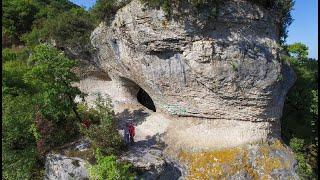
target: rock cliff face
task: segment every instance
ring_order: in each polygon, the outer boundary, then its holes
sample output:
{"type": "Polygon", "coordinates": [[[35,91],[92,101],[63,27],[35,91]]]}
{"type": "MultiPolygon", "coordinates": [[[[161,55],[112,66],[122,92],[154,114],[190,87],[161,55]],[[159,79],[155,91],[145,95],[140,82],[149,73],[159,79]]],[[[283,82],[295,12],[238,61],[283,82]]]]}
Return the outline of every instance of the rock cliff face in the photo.
{"type": "Polygon", "coordinates": [[[219,146],[231,146],[254,141],[265,140],[271,137],[280,137],[280,127],[279,118],[281,117],[285,94],[295,81],[294,74],[291,68],[280,60],[280,49],[278,43],[278,32],[277,21],[272,10],[268,10],[244,0],[232,0],[226,1],[220,6],[216,19],[205,23],[201,18],[201,12],[196,19],[192,14],[176,19],[168,19],[161,9],[148,8],[138,0],[134,0],[119,10],[111,22],[102,22],[94,31],[91,36],[92,45],[98,50],[98,65],[109,74],[114,84],[118,86],[122,96],[117,97],[119,101],[130,102],[137,102],[136,96],[140,88],[146,91],[152,99],[158,112],[187,117],[199,118],[195,126],[199,126],[205,120],[211,119],[212,128],[206,128],[205,133],[200,127],[193,128],[193,136],[199,136],[199,140],[212,135],[216,136],[219,146]],[[209,134],[213,128],[216,134],[209,134]],[[220,125],[212,125],[213,122],[220,125]]]}

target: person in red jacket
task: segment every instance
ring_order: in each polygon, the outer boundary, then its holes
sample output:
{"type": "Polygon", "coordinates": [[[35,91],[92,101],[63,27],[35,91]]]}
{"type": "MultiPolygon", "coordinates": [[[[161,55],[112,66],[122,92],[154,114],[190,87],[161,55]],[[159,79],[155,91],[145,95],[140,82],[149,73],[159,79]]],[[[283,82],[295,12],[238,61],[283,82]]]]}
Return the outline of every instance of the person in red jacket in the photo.
{"type": "Polygon", "coordinates": [[[134,142],[135,130],[135,128],[131,122],[129,125],[130,142],[133,143],[134,142]]]}
{"type": "Polygon", "coordinates": [[[86,119],[82,121],[82,125],[87,128],[89,128],[91,124],[89,120],[87,119],[86,119]]]}

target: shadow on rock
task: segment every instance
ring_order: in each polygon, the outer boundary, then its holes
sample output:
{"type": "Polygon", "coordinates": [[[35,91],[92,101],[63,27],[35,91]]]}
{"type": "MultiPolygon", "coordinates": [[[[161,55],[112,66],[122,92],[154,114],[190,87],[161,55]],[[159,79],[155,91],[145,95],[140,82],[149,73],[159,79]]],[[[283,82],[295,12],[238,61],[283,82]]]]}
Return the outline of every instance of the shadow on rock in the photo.
{"type": "Polygon", "coordinates": [[[125,123],[130,121],[131,122],[136,126],[142,124],[150,114],[143,109],[141,108],[137,110],[132,110],[134,111],[130,112],[129,109],[125,109],[125,110],[121,112],[116,114],[115,116],[118,121],[118,124],[121,130],[122,129],[125,127],[125,123]]]}
{"type": "Polygon", "coordinates": [[[172,180],[179,179],[182,174],[180,170],[176,164],[172,162],[165,158],[163,151],[166,146],[166,144],[161,141],[161,137],[165,134],[155,134],[157,135],[147,137],[147,139],[138,141],[128,147],[128,151],[122,155],[121,159],[124,161],[128,161],[134,165],[134,168],[137,173],[137,179],[142,179],[151,180],[155,179],[172,180]]]}

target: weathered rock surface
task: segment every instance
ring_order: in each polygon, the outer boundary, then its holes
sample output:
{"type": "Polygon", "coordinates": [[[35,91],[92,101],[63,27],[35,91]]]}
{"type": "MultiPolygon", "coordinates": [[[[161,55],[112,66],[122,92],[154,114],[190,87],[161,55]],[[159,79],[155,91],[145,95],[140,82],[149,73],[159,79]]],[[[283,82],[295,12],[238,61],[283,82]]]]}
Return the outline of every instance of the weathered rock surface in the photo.
{"type": "MultiPolygon", "coordinates": [[[[278,33],[277,20],[271,11],[266,10],[245,0],[233,0],[227,1],[220,7],[217,19],[204,25],[202,21],[192,17],[192,15],[184,17],[178,20],[174,19],[168,20],[161,9],[151,9],[146,7],[137,0],[133,0],[117,12],[112,22],[102,22],[94,31],[91,37],[93,46],[97,49],[99,66],[107,72],[122,95],[117,97],[119,101],[136,102],[136,98],[139,88],[143,88],[153,100],[157,110],[163,112],[174,115],[206,119],[213,119],[226,127],[218,136],[221,141],[225,142],[223,146],[233,146],[254,141],[265,140],[271,137],[280,137],[280,127],[279,118],[281,117],[285,94],[293,83],[295,78],[292,69],[286,64],[281,62],[279,58],[278,33]],[[241,127],[233,133],[228,134],[228,127],[236,129],[237,125],[241,127]]],[[[199,139],[203,139],[202,135],[199,139]]]]}
{"type": "Polygon", "coordinates": [[[75,157],[69,157],[57,154],[49,154],[47,156],[45,168],[46,168],[45,177],[46,180],[58,180],[56,179],[65,180],[74,179],[79,180],[83,180],[88,179],[88,173],[86,168],[85,167],[86,162],[83,159],[75,157]]]}
{"type": "Polygon", "coordinates": [[[288,64],[280,61],[280,49],[278,43],[278,22],[272,10],[267,10],[245,0],[226,0],[219,9],[217,19],[211,22],[205,22],[202,18],[207,15],[201,13],[196,17],[191,13],[178,19],[167,19],[164,12],[160,9],[148,8],[138,0],[133,0],[118,11],[114,18],[109,22],[102,22],[94,31],[91,36],[91,41],[97,52],[96,65],[102,70],[108,74],[112,81],[88,77],[82,80],[79,85],[80,89],[90,94],[93,100],[97,91],[112,98],[116,113],[130,114],[130,105],[138,104],[137,95],[141,87],[152,98],[157,112],[152,114],[148,117],[136,117],[137,142],[121,159],[135,163],[138,168],[149,170],[149,176],[147,172],[141,176],[151,179],[157,177],[170,177],[181,178],[204,175],[216,174],[217,178],[238,179],[254,179],[258,178],[281,179],[298,179],[295,171],[296,163],[290,149],[256,144],[258,142],[280,137],[280,121],[285,95],[296,79],[294,73],[288,64]],[[210,153],[217,159],[212,158],[207,162],[209,170],[205,171],[201,165],[207,165],[202,161],[195,160],[202,157],[201,153],[210,153]],[[161,135],[161,141],[166,147],[158,148],[159,140],[152,145],[148,143],[156,133],[161,135]],[[256,143],[235,151],[233,149],[249,143],[256,143]],[[226,155],[227,161],[218,161],[225,156],[224,152],[232,152],[226,155]],[[117,105],[122,103],[129,108],[121,107],[117,105]],[[186,156],[181,156],[182,151],[186,156]],[[193,156],[192,153],[200,153],[193,156]]]}
{"type": "Polygon", "coordinates": [[[94,155],[91,149],[89,150],[91,144],[89,140],[85,139],[81,139],[71,143],[59,148],[59,149],[54,152],[49,153],[46,157],[45,168],[45,175],[44,179],[49,180],[58,180],[56,179],[65,180],[73,179],[80,180],[84,180],[89,179],[88,172],[88,168],[90,165],[87,158],[89,157],[88,154],[94,155]]]}
{"type": "Polygon", "coordinates": [[[260,144],[250,144],[245,146],[228,149],[198,153],[190,153],[182,152],[179,156],[188,171],[187,177],[190,179],[295,179],[299,179],[298,175],[295,172],[297,163],[291,150],[287,147],[283,146],[281,142],[277,140],[272,142],[260,144]]]}

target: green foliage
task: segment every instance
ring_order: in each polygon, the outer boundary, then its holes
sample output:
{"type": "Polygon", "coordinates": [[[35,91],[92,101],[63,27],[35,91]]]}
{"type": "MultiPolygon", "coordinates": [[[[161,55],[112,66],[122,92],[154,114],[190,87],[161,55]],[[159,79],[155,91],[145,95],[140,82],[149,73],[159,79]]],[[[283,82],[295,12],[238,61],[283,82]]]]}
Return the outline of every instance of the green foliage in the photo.
{"type": "Polygon", "coordinates": [[[5,146],[12,149],[21,149],[27,145],[34,144],[34,139],[32,133],[29,132],[29,127],[33,124],[34,112],[33,105],[30,97],[21,95],[19,96],[13,97],[9,95],[5,95],[3,98],[3,116],[2,127],[3,125],[2,133],[3,137],[2,141],[5,146]]]}
{"type": "Polygon", "coordinates": [[[110,102],[102,99],[99,95],[95,104],[95,108],[90,108],[83,104],[78,107],[79,112],[82,116],[82,119],[90,121],[91,124],[89,128],[81,126],[81,132],[87,137],[91,139],[94,146],[101,149],[105,154],[116,154],[120,152],[124,145],[121,137],[118,132],[116,123],[110,102]]]}
{"type": "Polygon", "coordinates": [[[287,46],[287,50],[291,53],[291,55],[298,59],[306,59],[308,55],[308,48],[305,44],[299,43],[295,43],[287,46]]]}
{"type": "Polygon", "coordinates": [[[294,5],[294,1],[292,0],[248,0],[263,7],[267,9],[273,9],[276,11],[276,15],[279,19],[278,28],[279,26],[279,31],[280,43],[283,44],[287,38],[288,28],[293,21],[291,14],[291,10],[292,10],[294,5]]]}
{"type": "Polygon", "coordinates": [[[91,10],[94,15],[100,20],[104,20],[109,18],[116,13],[116,12],[120,7],[120,6],[116,4],[116,0],[97,0],[95,5],[93,6],[91,10]]]}
{"type": "Polygon", "coordinates": [[[14,60],[23,61],[28,58],[29,54],[29,52],[27,48],[24,48],[15,50],[7,48],[3,49],[2,50],[2,62],[11,61],[16,61],[14,60]]]}
{"type": "Polygon", "coordinates": [[[196,15],[200,13],[207,13],[208,15],[208,20],[210,20],[217,16],[219,5],[224,2],[221,0],[140,0],[145,3],[150,7],[155,8],[159,8],[161,7],[168,17],[177,16],[178,16],[182,15],[183,9],[183,8],[188,7],[189,7],[193,10],[193,14],[196,15]],[[174,10],[180,14],[173,14],[174,10]]]}
{"type": "Polygon", "coordinates": [[[59,51],[47,45],[40,45],[35,47],[34,51],[28,63],[24,54],[24,50],[20,51],[15,51],[11,49],[7,49],[3,50],[3,55],[6,60],[3,64],[3,88],[3,105],[2,110],[3,116],[2,127],[2,145],[3,149],[2,160],[4,175],[5,179],[30,179],[33,173],[39,174],[40,169],[38,159],[41,151],[45,152],[51,147],[60,145],[73,138],[77,137],[77,127],[75,123],[76,104],[73,101],[76,95],[81,95],[80,91],[76,88],[70,85],[77,80],[75,74],[71,71],[75,64],[75,62],[67,58],[59,51]],[[40,118],[36,115],[40,113],[40,118]]]}
{"type": "MultiPolygon", "coordinates": [[[[46,20],[57,16],[57,15],[69,10],[72,8],[80,8],[76,5],[67,0],[45,0],[47,1],[39,0],[3,0],[3,18],[2,16],[3,24],[2,33],[4,37],[2,43],[6,47],[13,45],[21,44],[20,39],[25,33],[30,33],[31,29],[38,28],[46,20]]],[[[37,35],[33,30],[33,36],[37,35]]]]}
{"type": "MultiPolygon", "coordinates": [[[[8,61],[3,63],[3,69],[2,74],[3,76],[2,81],[3,85],[2,88],[3,94],[8,95],[17,96],[21,94],[25,94],[26,95],[31,93],[35,90],[34,89],[29,83],[24,81],[23,78],[26,73],[29,69],[25,62],[21,61],[8,61]]],[[[15,59],[16,55],[9,57],[15,59]]]]}
{"type": "Polygon", "coordinates": [[[29,63],[32,64],[30,71],[27,72],[25,76],[25,81],[29,82],[33,85],[38,87],[38,91],[37,95],[38,101],[37,103],[39,107],[41,114],[45,116],[45,118],[52,120],[56,122],[63,121],[70,118],[72,111],[77,115],[76,108],[75,110],[76,105],[73,100],[77,95],[83,95],[77,87],[72,86],[72,83],[77,82],[78,80],[77,76],[72,72],[72,68],[76,66],[76,62],[67,58],[63,53],[47,45],[39,45],[36,46],[32,55],[30,58],[29,63]]]}
{"type": "Polygon", "coordinates": [[[232,67],[233,71],[237,71],[238,69],[238,68],[237,64],[234,63],[230,63],[231,67],[232,67]]]}
{"type": "Polygon", "coordinates": [[[94,28],[93,19],[89,13],[83,9],[71,9],[70,11],[60,14],[55,18],[48,22],[51,26],[48,27],[52,30],[51,33],[52,38],[56,40],[59,43],[64,45],[65,46],[77,47],[86,46],[91,43],[90,42],[90,34],[91,32],[94,28]]]}
{"type": "Polygon", "coordinates": [[[27,146],[24,148],[20,150],[15,150],[9,149],[3,146],[2,153],[2,167],[3,179],[9,180],[26,179],[31,179],[32,173],[37,162],[37,155],[35,146],[27,146]]]}
{"type": "Polygon", "coordinates": [[[3,0],[3,15],[2,19],[4,23],[2,30],[3,39],[2,44],[6,47],[12,47],[10,48],[2,49],[3,65],[2,93],[3,97],[2,115],[2,147],[3,151],[2,155],[3,179],[35,179],[39,177],[43,178],[43,155],[54,146],[58,146],[77,137],[78,133],[76,122],[77,113],[76,105],[73,100],[77,94],[82,96],[79,90],[71,85],[78,80],[76,75],[72,71],[76,64],[75,61],[66,58],[63,53],[50,46],[40,44],[44,41],[47,42],[54,39],[59,43],[70,46],[88,46],[90,32],[93,28],[94,19],[85,11],[67,0],[3,0]],[[22,45],[21,39],[26,42],[27,48],[22,45]]]}
{"type": "Polygon", "coordinates": [[[113,155],[107,156],[103,156],[99,149],[97,149],[96,154],[97,164],[92,166],[89,170],[90,178],[96,180],[133,180],[134,178],[134,174],[130,172],[131,165],[129,164],[118,163],[116,158],[117,157],[113,155]]]}
{"type": "Polygon", "coordinates": [[[290,146],[296,154],[298,162],[298,170],[301,177],[313,177],[317,175],[317,152],[318,140],[317,136],[318,132],[318,109],[318,86],[317,88],[318,80],[318,61],[316,60],[307,59],[307,48],[304,44],[296,43],[295,44],[287,46],[288,54],[293,55],[286,58],[294,69],[297,76],[295,84],[288,93],[285,103],[282,120],[282,136],[286,144],[290,142],[290,146]]]}
{"type": "Polygon", "coordinates": [[[10,95],[4,95],[2,100],[2,151],[2,159],[3,177],[6,179],[28,179],[37,160],[36,145],[35,140],[32,134],[29,129],[33,123],[34,113],[33,105],[30,96],[21,95],[14,97],[10,95]]]}
{"type": "Polygon", "coordinates": [[[290,141],[290,146],[295,153],[297,161],[298,161],[298,173],[301,177],[305,178],[309,178],[313,176],[312,168],[308,163],[306,157],[304,147],[305,146],[304,141],[303,139],[296,138],[292,138],[290,141]]]}
{"type": "Polygon", "coordinates": [[[34,27],[30,33],[26,34],[22,37],[23,40],[27,45],[32,46],[39,44],[39,41],[42,42],[54,40],[56,42],[56,46],[61,47],[71,47],[82,48],[90,45],[90,34],[94,27],[94,19],[92,15],[88,12],[83,9],[79,8],[73,8],[67,11],[57,14],[53,17],[45,20],[43,20],[42,24],[34,27]]]}
{"type": "Polygon", "coordinates": [[[304,140],[302,139],[297,138],[294,138],[290,139],[290,146],[294,152],[298,152],[303,150],[304,144],[304,140]]]}
{"type": "Polygon", "coordinates": [[[3,35],[7,37],[9,42],[12,43],[19,43],[19,36],[28,31],[31,29],[32,22],[33,22],[35,18],[35,14],[36,14],[38,10],[34,3],[34,1],[24,0],[3,0],[3,17],[2,15],[3,24],[2,31],[3,35]]]}

